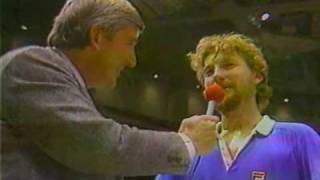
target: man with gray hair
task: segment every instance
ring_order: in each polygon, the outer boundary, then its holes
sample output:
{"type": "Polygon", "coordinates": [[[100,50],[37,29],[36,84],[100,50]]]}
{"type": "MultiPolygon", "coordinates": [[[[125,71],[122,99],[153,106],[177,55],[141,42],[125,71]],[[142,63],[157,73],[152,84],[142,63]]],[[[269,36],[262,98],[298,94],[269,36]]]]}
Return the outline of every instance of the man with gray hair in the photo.
{"type": "Polygon", "coordinates": [[[111,119],[102,116],[97,110],[86,89],[94,87],[105,86],[114,87],[121,71],[126,67],[133,68],[136,64],[135,49],[140,33],[144,28],[144,24],[134,7],[125,0],[68,0],[55,20],[52,29],[47,39],[48,47],[28,46],[8,53],[0,58],[1,108],[1,155],[2,159],[1,170],[1,179],[47,180],[120,179],[124,176],[131,176],[150,175],[160,173],[171,173],[180,174],[186,171],[193,156],[198,155],[204,155],[210,152],[215,145],[214,131],[217,117],[204,115],[191,117],[183,120],[178,133],[141,130],[120,124],[111,119]]]}

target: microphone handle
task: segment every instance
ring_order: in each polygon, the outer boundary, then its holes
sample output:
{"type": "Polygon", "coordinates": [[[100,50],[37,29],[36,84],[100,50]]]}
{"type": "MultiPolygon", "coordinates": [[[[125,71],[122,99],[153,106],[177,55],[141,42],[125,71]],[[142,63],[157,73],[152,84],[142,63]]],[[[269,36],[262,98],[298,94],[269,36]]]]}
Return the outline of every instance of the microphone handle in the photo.
{"type": "Polygon", "coordinates": [[[213,115],[214,113],[215,105],[215,101],[211,100],[208,102],[208,104],[206,114],[207,115],[213,115]]]}

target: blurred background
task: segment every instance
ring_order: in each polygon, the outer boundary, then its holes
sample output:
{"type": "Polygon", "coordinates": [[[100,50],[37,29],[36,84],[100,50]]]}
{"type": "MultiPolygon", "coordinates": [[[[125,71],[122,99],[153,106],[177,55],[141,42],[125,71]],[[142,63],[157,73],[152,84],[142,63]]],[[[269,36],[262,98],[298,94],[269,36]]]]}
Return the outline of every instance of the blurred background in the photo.
{"type": "MultiPolygon", "coordinates": [[[[186,54],[194,50],[197,43],[201,37],[218,33],[236,32],[245,34],[255,39],[256,43],[261,47],[269,63],[271,80],[274,91],[270,106],[265,112],[282,121],[295,121],[307,123],[320,133],[320,4],[320,0],[130,0],[135,7],[140,11],[147,27],[137,48],[138,63],[136,68],[125,72],[115,89],[94,89],[90,90],[100,111],[107,116],[113,118],[122,123],[143,128],[162,130],[176,130],[183,118],[196,114],[203,114],[206,109],[206,103],[202,97],[202,87],[198,84],[194,72],[191,71],[186,54]]],[[[1,55],[9,50],[32,44],[44,45],[54,17],[63,5],[64,0],[0,0],[0,22],[1,26],[0,39],[0,49],[1,55]]],[[[152,179],[152,177],[140,177],[131,179],[152,179]]]]}

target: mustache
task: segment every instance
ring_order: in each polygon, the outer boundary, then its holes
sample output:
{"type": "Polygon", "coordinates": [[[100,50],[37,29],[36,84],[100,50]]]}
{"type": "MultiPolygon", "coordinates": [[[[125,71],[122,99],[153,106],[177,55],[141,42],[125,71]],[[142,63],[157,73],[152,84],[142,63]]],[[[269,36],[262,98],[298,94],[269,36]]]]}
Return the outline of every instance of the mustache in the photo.
{"type": "Polygon", "coordinates": [[[219,85],[223,88],[229,88],[233,86],[233,82],[232,84],[229,80],[225,80],[222,82],[213,82],[219,85]]]}

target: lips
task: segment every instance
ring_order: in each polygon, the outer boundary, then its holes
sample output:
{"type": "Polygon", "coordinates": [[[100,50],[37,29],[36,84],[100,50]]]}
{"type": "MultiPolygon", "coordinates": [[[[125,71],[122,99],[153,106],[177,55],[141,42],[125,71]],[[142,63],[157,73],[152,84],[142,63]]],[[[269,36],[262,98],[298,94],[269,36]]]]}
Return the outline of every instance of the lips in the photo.
{"type": "Polygon", "coordinates": [[[229,93],[232,88],[230,85],[222,85],[224,84],[220,85],[223,89],[225,93],[229,93]]]}
{"type": "Polygon", "coordinates": [[[229,82],[231,81],[226,80],[220,83],[216,83],[219,85],[223,88],[225,89],[229,89],[233,87],[230,87],[233,85],[229,82]]]}
{"type": "Polygon", "coordinates": [[[216,83],[218,85],[224,89],[222,90],[226,90],[224,91],[229,90],[232,88],[230,84],[231,83],[229,83],[225,81],[221,82],[213,82],[208,84],[207,86],[209,86],[216,83]]]}

